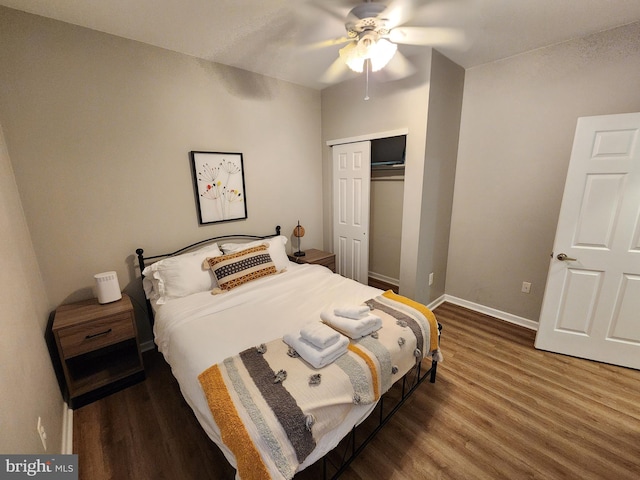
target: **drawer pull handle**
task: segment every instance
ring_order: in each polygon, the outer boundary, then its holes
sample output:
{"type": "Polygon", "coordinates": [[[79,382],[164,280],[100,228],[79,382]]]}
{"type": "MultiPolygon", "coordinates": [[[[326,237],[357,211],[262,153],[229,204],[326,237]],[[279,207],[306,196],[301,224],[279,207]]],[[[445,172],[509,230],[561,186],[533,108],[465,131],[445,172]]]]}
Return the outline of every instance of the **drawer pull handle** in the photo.
{"type": "Polygon", "coordinates": [[[112,327],[107,330],[99,333],[94,334],[86,335],[85,339],[90,339],[108,334],[112,331],[112,327]]]}

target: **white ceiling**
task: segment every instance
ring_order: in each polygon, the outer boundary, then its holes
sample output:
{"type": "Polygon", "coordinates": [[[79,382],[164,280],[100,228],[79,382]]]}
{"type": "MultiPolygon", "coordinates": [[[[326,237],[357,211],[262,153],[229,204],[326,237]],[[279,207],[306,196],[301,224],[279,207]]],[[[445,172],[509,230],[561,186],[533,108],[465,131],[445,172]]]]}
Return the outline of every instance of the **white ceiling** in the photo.
{"type": "MultiPolygon", "coordinates": [[[[340,37],[345,34],[343,17],[359,0],[0,0],[1,5],[52,18],[198,57],[241,68],[318,89],[325,87],[319,80],[337,56],[338,45],[318,49],[301,48],[300,44],[340,37]]],[[[437,49],[462,66],[468,68],[524,52],[640,20],[640,0],[403,0],[420,6],[410,25],[457,27],[465,31],[469,43],[464,49],[437,49]]],[[[400,50],[410,57],[418,47],[401,46],[400,50]]]]}

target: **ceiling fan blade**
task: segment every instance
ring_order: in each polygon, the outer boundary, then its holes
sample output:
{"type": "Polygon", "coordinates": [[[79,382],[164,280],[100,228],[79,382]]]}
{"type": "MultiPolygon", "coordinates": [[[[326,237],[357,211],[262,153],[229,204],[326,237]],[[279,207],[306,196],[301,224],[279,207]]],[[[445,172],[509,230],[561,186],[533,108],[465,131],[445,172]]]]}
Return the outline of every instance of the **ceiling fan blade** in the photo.
{"type": "Polygon", "coordinates": [[[319,79],[321,83],[330,84],[338,83],[344,79],[350,71],[342,59],[339,56],[330,66],[319,79]]]}
{"type": "Polygon", "coordinates": [[[466,38],[465,33],[461,30],[449,28],[431,27],[396,27],[386,36],[392,43],[415,45],[442,46],[463,46],[466,42],[466,38]]]}
{"type": "Polygon", "coordinates": [[[306,44],[301,44],[302,49],[309,50],[315,50],[342,44],[353,41],[353,38],[343,37],[331,39],[306,44]]]}
{"type": "Polygon", "coordinates": [[[414,66],[403,54],[398,51],[396,51],[395,55],[387,65],[379,72],[384,74],[383,75],[385,81],[393,81],[408,77],[412,75],[416,72],[416,68],[414,66]]]}
{"type": "Polygon", "coordinates": [[[383,12],[377,17],[387,19],[387,27],[391,29],[404,24],[411,20],[419,8],[428,2],[428,0],[391,0],[383,12]]]}

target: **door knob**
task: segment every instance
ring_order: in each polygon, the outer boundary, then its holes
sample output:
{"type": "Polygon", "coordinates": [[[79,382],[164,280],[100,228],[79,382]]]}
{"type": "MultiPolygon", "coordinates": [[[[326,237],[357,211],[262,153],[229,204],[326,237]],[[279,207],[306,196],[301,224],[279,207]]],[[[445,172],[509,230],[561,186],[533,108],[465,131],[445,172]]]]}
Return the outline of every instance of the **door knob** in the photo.
{"type": "Polygon", "coordinates": [[[577,259],[568,257],[566,254],[562,253],[559,253],[556,258],[561,261],[577,261],[577,259]]]}

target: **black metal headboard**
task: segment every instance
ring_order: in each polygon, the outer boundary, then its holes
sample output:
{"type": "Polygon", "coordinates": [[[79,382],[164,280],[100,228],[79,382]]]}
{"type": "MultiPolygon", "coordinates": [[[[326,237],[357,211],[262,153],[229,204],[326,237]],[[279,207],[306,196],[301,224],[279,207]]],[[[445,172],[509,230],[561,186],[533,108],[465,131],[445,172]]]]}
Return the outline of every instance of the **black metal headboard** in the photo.
{"type": "MultiPolygon", "coordinates": [[[[146,266],[146,261],[152,260],[156,261],[165,258],[171,257],[190,250],[201,245],[217,241],[229,239],[247,240],[254,239],[263,239],[280,235],[281,233],[281,228],[279,225],[275,227],[275,234],[271,233],[266,235],[236,234],[219,236],[200,241],[179,249],[174,252],[144,257],[144,250],[141,248],[136,249],[141,275],[141,281],[144,277],[142,273],[146,266]]],[[[153,328],[154,316],[150,301],[146,299],[148,317],[153,328]]]]}

